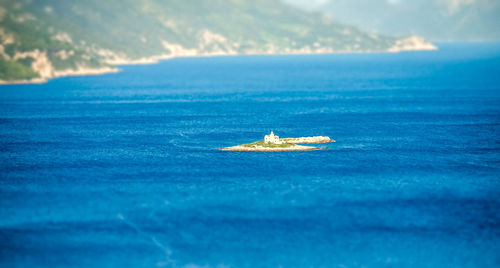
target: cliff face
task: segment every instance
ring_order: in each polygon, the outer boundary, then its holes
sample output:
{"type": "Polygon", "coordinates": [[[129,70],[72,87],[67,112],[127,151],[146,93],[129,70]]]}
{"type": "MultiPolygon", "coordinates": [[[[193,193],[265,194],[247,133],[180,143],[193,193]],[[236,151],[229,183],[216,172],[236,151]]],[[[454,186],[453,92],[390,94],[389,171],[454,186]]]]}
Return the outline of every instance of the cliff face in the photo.
{"type": "Polygon", "coordinates": [[[413,49],[433,49],[432,45],[420,39],[416,42],[402,41],[392,37],[375,35],[337,22],[318,13],[310,13],[288,6],[277,0],[187,0],[144,0],[140,1],[128,0],[36,0],[2,0],[0,6],[0,81],[9,82],[16,80],[45,79],[57,76],[115,71],[114,64],[151,63],[161,59],[179,56],[253,54],[333,53],[345,52],[395,51],[413,49]]]}

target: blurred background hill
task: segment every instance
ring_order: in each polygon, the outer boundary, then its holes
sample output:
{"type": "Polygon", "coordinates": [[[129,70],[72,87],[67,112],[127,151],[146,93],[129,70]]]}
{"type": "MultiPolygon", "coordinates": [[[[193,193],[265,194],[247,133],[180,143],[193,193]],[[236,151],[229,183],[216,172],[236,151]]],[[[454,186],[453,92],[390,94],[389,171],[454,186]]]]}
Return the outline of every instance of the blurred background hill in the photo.
{"type": "Polygon", "coordinates": [[[0,80],[6,82],[20,80],[44,79],[66,75],[96,73],[113,71],[116,64],[147,63],[175,56],[250,54],[276,54],[393,51],[413,49],[433,49],[434,46],[417,37],[407,38],[376,34],[359,28],[341,23],[324,14],[288,4],[278,0],[194,0],[190,1],[178,0],[83,0],[1,0],[0,5],[0,80]]]}
{"type": "Polygon", "coordinates": [[[500,1],[496,0],[307,0],[285,0],[286,2],[307,10],[322,11],[330,15],[337,20],[357,26],[367,30],[390,35],[420,35],[431,41],[487,41],[500,39],[500,1]]]}

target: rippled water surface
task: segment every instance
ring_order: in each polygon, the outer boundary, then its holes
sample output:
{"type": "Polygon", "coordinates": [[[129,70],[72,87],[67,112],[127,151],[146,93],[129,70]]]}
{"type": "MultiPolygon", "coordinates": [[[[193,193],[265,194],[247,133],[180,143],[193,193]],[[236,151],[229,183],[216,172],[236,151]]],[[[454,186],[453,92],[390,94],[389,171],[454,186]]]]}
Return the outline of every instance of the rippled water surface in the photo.
{"type": "Polygon", "coordinates": [[[385,54],[290,56],[253,56],[173,59],[156,65],[124,66],[122,73],[97,76],[60,78],[41,85],[0,86],[0,267],[372,267],[494,267],[500,264],[500,44],[485,44],[441,44],[440,51],[385,54]],[[337,139],[326,150],[303,152],[221,152],[218,148],[259,140],[271,130],[283,137],[322,135],[337,139]]]}

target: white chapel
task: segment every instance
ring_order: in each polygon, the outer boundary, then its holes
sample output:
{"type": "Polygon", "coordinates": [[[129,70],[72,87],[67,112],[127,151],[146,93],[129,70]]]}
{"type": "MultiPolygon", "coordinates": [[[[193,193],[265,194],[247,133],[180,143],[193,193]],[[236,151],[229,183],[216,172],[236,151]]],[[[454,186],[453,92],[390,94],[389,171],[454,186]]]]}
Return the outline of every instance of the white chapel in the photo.
{"type": "Polygon", "coordinates": [[[271,133],[269,135],[265,135],[264,140],[265,143],[272,143],[277,144],[281,144],[283,143],[279,140],[279,136],[275,135],[274,134],[272,130],[271,133]]]}

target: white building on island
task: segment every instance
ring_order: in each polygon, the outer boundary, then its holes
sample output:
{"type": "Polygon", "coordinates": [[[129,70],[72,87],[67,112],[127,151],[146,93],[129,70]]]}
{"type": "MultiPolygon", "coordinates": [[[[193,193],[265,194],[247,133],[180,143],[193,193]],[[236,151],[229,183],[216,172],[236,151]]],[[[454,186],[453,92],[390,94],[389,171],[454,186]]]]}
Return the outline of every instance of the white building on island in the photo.
{"type": "Polygon", "coordinates": [[[274,134],[272,130],[271,133],[269,135],[265,135],[264,140],[265,143],[281,144],[283,143],[279,140],[279,136],[275,135],[274,134]]]}

